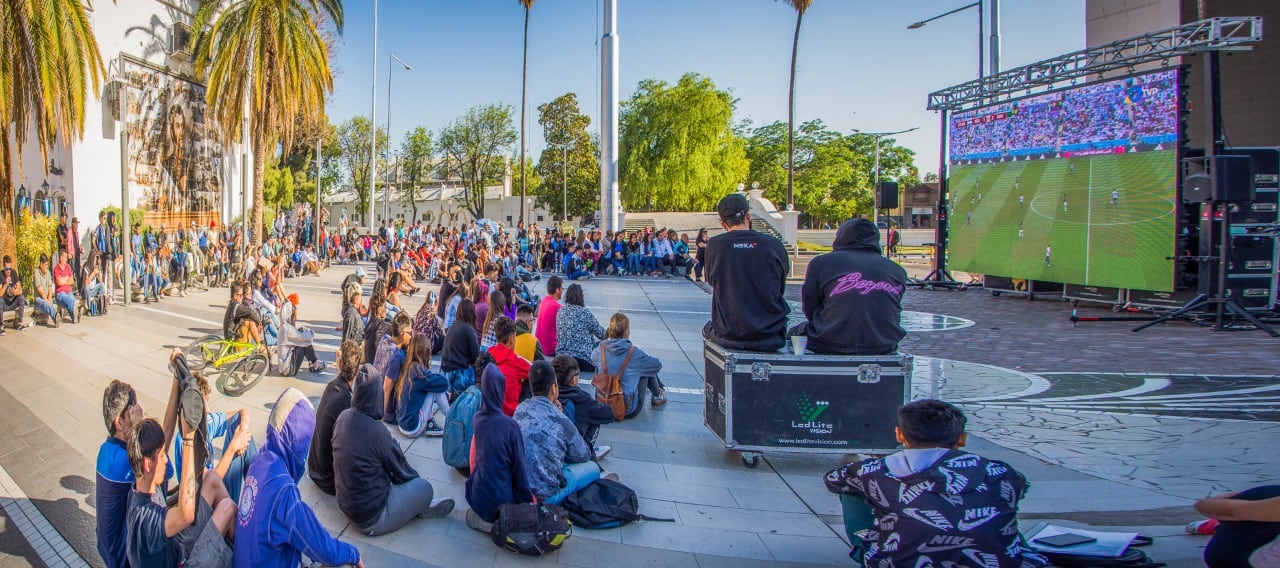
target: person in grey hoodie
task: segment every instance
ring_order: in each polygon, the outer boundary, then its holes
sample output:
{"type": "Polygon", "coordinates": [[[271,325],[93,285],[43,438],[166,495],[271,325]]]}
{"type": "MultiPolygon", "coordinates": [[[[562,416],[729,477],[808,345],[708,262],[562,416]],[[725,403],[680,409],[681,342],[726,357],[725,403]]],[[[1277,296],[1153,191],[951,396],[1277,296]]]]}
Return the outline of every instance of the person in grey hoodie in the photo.
{"type": "Polygon", "coordinates": [[[642,387],[647,388],[651,395],[651,407],[658,408],[666,403],[664,386],[657,376],[662,367],[661,361],[634,346],[629,338],[630,323],[628,317],[621,313],[615,313],[611,318],[603,341],[592,351],[591,360],[597,364],[606,363],[605,367],[596,366],[599,373],[605,368],[612,374],[617,374],[621,369],[621,383],[627,409],[626,418],[631,418],[638,414],[643,407],[642,387]],[[629,351],[631,360],[626,361],[629,351]],[[625,360],[626,367],[622,368],[625,360]]]}
{"type": "Polygon", "coordinates": [[[513,418],[519,425],[523,439],[530,486],[540,502],[558,505],[570,494],[588,485],[601,476],[599,467],[591,461],[592,450],[579,434],[572,420],[562,412],[559,401],[556,374],[550,362],[537,360],[531,367],[529,381],[533,396],[517,406],[513,418]]]}

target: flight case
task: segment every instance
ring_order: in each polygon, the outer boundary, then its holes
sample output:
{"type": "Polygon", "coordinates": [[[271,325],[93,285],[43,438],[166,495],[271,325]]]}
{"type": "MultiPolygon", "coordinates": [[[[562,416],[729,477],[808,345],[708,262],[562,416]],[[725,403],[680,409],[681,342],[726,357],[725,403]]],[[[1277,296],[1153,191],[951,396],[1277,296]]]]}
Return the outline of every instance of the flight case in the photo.
{"type": "Polygon", "coordinates": [[[761,452],[772,452],[889,454],[898,447],[894,432],[899,407],[910,400],[913,356],[907,354],[852,356],[806,354],[798,357],[789,350],[769,353],[730,350],[710,341],[704,341],[705,382],[704,423],[727,448],[741,452],[744,465],[756,467],[761,452]]]}

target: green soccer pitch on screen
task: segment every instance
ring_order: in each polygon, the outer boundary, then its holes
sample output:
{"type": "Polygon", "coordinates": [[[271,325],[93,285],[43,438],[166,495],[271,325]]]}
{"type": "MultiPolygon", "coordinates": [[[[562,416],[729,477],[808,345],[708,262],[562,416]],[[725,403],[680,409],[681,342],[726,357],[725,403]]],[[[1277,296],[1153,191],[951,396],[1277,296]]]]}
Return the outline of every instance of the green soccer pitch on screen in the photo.
{"type": "Polygon", "coordinates": [[[948,259],[952,269],[973,273],[1074,284],[1159,291],[1173,290],[1176,225],[1179,70],[1168,70],[1047,93],[952,115],[949,136],[950,176],[948,180],[948,259]]]}

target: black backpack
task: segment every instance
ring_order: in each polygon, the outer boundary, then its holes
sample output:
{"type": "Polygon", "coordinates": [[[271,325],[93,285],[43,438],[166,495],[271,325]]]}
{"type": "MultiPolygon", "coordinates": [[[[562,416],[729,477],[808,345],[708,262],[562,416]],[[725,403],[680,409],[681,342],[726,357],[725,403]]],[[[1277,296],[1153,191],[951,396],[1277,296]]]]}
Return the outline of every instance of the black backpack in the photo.
{"type": "Polygon", "coordinates": [[[1137,536],[1124,553],[1117,557],[1105,558],[1073,554],[1038,551],[1048,558],[1053,566],[1064,568],[1160,568],[1168,565],[1154,561],[1144,551],[1134,548],[1152,544],[1153,538],[1145,536],[1137,536]]]}
{"type": "Polygon", "coordinates": [[[605,479],[597,479],[590,484],[565,498],[562,504],[574,525],[586,529],[606,529],[618,527],[637,520],[644,520],[674,522],[674,519],[665,519],[649,517],[639,513],[637,495],[632,489],[618,482],[605,479]]]}
{"type": "Polygon", "coordinates": [[[542,556],[559,549],[572,534],[572,527],[567,514],[563,509],[555,505],[513,504],[500,505],[497,520],[492,524],[491,538],[496,545],[506,550],[529,556],[542,556]]]}

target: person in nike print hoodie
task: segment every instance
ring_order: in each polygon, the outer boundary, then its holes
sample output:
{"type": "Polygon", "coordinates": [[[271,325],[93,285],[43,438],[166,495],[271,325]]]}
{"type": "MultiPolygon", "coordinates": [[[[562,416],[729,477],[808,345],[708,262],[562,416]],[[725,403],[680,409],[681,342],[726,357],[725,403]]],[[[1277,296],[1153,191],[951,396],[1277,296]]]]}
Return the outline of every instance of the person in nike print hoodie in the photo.
{"type": "Polygon", "coordinates": [[[1021,535],[1016,518],[1018,504],[1030,486],[1024,476],[1004,463],[960,450],[966,443],[965,418],[961,410],[940,400],[924,399],[900,407],[897,439],[906,449],[881,459],[868,459],[831,470],[824,479],[829,491],[840,494],[850,541],[854,546],[854,556],[870,568],[884,565],[927,567],[958,566],[982,568],[1043,568],[1049,561],[1028,546],[1021,535]]]}

